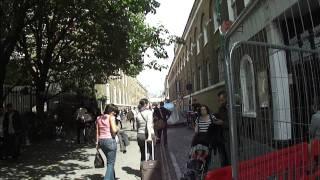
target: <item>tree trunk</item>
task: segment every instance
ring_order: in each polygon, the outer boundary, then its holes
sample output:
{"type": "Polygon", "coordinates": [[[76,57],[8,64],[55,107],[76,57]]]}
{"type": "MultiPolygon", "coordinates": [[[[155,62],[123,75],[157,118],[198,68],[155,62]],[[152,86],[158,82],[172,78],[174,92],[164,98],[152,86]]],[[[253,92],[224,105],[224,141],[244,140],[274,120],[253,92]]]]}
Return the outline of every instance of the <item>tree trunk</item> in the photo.
{"type": "Polygon", "coordinates": [[[37,82],[36,87],[36,109],[38,117],[42,120],[45,118],[44,106],[46,101],[45,96],[45,81],[39,80],[41,81],[37,82]]]}
{"type": "Polygon", "coordinates": [[[6,76],[6,70],[7,62],[9,61],[9,57],[3,56],[5,55],[0,55],[0,60],[1,58],[0,65],[0,105],[1,107],[4,103],[4,84],[6,76]]]}

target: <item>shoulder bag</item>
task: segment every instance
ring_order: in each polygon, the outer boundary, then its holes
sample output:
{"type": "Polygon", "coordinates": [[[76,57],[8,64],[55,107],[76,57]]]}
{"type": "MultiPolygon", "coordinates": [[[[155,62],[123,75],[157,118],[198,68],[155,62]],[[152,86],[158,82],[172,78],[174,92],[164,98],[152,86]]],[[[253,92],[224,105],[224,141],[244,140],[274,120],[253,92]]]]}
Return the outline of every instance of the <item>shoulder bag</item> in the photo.
{"type": "Polygon", "coordinates": [[[166,125],[164,119],[162,112],[161,108],[160,110],[159,108],[160,118],[156,119],[154,123],[154,128],[157,130],[164,129],[166,125]]]}

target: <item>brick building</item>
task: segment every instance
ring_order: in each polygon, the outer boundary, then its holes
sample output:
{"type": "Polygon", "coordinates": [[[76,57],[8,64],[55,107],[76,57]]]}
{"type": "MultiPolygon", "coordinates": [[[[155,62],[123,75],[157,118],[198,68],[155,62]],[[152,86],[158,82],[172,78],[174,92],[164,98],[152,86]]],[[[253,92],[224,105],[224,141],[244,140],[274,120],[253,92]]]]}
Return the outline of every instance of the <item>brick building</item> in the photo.
{"type": "Polygon", "coordinates": [[[189,102],[206,104],[213,110],[217,110],[216,94],[224,88],[224,70],[221,46],[221,37],[219,31],[219,22],[228,20],[227,1],[224,1],[219,5],[222,10],[220,16],[220,21],[215,10],[216,3],[212,0],[195,0],[182,36],[184,43],[180,44],[176,44],[174,51],[175,55],[174,59],[169,71],[166,82],[166,96],[176,103],[180,109],[188,109],[189,102]]]}

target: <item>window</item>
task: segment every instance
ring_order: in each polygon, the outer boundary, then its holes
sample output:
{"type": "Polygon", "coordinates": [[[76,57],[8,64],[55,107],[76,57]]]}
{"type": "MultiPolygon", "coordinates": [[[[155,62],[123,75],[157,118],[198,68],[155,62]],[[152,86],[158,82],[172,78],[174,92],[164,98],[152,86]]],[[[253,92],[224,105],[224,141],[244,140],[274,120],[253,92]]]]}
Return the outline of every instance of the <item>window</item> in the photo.
{"type": "Polygon", "coordinates": [[[202,72],[202,69],[200,64],[198,67],[198,71],[199,75],[198,73],[199,78],[198,89],[201,90],[203,86],[202,72]]]}
{"type": "Polygon", "coordinates": [[[199,36],[199,38],[197,40],[196,44],[197,56],[200,52],[200,40],[201,36],[199,36]]]}
{"type": "Polygon", "coordinates": [[[219,78],[219,82],[226,80],[224,78],[224,72],[225,74],[224,67],[224,59],[223,54],[220,49],[218,52],[218,62],[219,78]]]}
{"type": "Polygon", "coordinates": [[[213,10],[213,19],[214,27],[214,31],[215,31],[219,28],[219,24],[217,18],[217,16],[215,10],[213,10]]]}
{"type": "Polygon", "coordinates": [[[195,52],[196,44],[192,43],[191,54],[191,55],[195,55],[195,52]]]}
{"type": "Polygon", "coordinates": [[[234,0],[227,0],[228,6],[229,20],[234,21],[235,20],[235,16],[234,12],[233,5],[234,0]]]}
{"type": "Polygon", "coordinates": [[[229,17],[233,17],[233,19],[229,18],[232,20],[237,18],[243,10],[245,7],[245,3],[249,4],[250,0],[228,0],[228,6],[230,6],[229,11],[231,10],[232,11],[232,15],[234,15],[229,17]]]}
{"type": "Polygon", "coordinates": [[[195,72],[192,73],[194,78],[193,79],[193,88],[194,86],[193,90],[196,90],[197,84],[197,77],[195,72]]]}
{"type": "Polygon", "coordinates": [[[205,15],[203,12],[201,20],[201,28],[203,36],[203,46],[205,46],[208,42],[208,37],[207,26],[206,22],[207,20],[205,15]]]}
{"type": "Polygon", "coordinates": [[[194,33],[194,40],[195,42],[194,47],[193,47],[195,52],[194,53],[195,55],[198,54],[199,51],[200,53],[200,48],[199,50],[198,52],[198,47],[199,49],[200,47],[199,46],[199,39],[197,33],[197,28],[195,28],[194,33]]]}
{"type": "Polygon", "coordinates": [[[210,18],[213,22],[214,27],[214,31],[216,31],[219,27],[218,19],[216,18],[218,18],[215,10],[215,2],[216,1],[212,0],[210,2],[209,8],[209,12],[210,18]]]}
{"type": "Polygon", "coordinates": [[[213,85],[211,83],[211,63],[208,63],[207,66],[207,76],[208,82],[208,86],[209,86],[213,85]]]}
{"type": "Polygon", "coordinates": [[[250,117],[256,117],[256,103],[255,88],[254,69],[252,60],[249,55],[245,55],[241,60],[240,69],[240,75],[242,98],[242,110],[243,116],[250,117]]]}
{"type": "Polygon", "coordinates": [[[247,7],[250,2],[250,0],[244,0],[244,6],[247,7]]]}
{"type": "Polygon", "coordinates": [[[176,83],[176,92],[179,93],[180,91],[180,82],[178,80],[176,83]]]}

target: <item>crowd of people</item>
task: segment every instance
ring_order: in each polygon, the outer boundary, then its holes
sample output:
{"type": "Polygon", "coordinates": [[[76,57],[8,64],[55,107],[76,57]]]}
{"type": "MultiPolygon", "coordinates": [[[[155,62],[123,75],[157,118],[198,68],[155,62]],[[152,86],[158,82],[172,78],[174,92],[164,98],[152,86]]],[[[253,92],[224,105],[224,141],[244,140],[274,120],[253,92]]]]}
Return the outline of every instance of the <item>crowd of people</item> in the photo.
{"type": "MultiPolygon", "coordinates": [[[[160,144],[161,138],[164,138],[164,144],[167,145],[167,121],[170,116],[170,111],[164,108],[164,104],[165,103],[161,102],[159,108],[157,104],[151,105],[148,99],[141,99],[137,108],[132,108],[121,110],[115,105],[111,104],[107,105],[103,114],[97,117],[96,124],[96,144],[97,148],[101,148],[107,159],[106,166],[107,164],[107,169],[105,175],[105,180],[115,180],[115,172],[114,167],[116,158],[117,146],[117,139],[125,137],[121,131],[121,121],[126,119],[131,125],[133,130],[137,131],[137,143],[139,147],[140,151],[140,158],[141,162],[148,160],[152,157],[152,144],[149,142],[156,141],[160,144]],[[161,128],[157,128],[153,125],[159,121],[163,122],[161,128]],[[145,149],[147,149],[149,153],[149,157],[146,157],[145,149]],[[120,121],[116,118],[120,117],[120,121]],[[144,146],[147,145],[147,148],[144,146]]],[[[121,142],[120,147],[121,149],[121,142]]]]}

